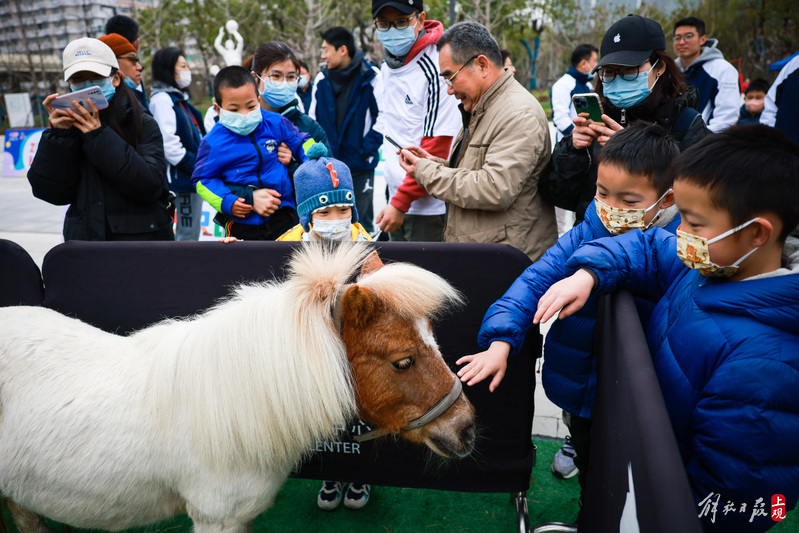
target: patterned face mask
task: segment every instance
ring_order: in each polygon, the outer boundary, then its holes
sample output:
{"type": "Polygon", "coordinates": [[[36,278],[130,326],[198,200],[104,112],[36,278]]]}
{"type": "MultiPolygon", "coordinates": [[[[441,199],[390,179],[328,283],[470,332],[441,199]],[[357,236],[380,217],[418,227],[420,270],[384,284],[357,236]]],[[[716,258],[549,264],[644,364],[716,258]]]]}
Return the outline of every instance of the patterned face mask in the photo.
{"type": "Polygon", "coordinates": [[[687,267],[698,270],[703,276],[720,277],[729,277],[735,274],[739,269],[739,265],[757,249],[756,247],[729,266],[721,266],[714,263],[710,260],[709,245],[731,235],[760,219],[755,218],[747,222],[709,240],[677,229],[676,233],[677,239],[677,255],[687,267]]]}
{"type": "Polygon", "coordinates": [[[604,226],[612,235],[616,236],[631,230],[636,229],[646,230],[659,218],[661,210],[653,218],[648,224],[644,223],[645,214],[658,205],[671,190],[669,189],[653,204],[649,207],[645,209],[629,209],[613,207],[606,204],[597,197],[595,199],[595,205],[597,213],[604,226]]]}

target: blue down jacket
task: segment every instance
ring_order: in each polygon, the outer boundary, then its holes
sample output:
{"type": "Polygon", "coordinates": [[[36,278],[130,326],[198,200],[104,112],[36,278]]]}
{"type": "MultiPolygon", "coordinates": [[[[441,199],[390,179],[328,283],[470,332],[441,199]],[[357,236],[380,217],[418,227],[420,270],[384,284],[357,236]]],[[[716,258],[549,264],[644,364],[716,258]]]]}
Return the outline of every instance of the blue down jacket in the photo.
{"type": "MultiPolygon", "coordinates": [[[[587,242],[600,238],[611,236],[600,220],[593,200],[585,212],[585,220],[566,233],[536,262],[525,270],[500,299],[495,302],[486,312],[478,337],[478,343],[484,350],[494,341],[505,341],[512,345],[511,355],[518,352],[532,323],[539,299],[551,285],[567,276],[565,268],[566,262],[578,247],[587,242]]],[[[571,317],[553,322],[546,340],[542,380],[547,397],[554,403],[566,411],[584,418],[590,418],[596,385],[596,363],[593,354],[593,338],[596,321],[598,296],[592,296],[581,310],[571,317]]],[[[654,302],[636,301],[644,325],[654,306],[654,302]]],[[[673,234],[681,222],[678,213],[664,228],[673,234]]]]}
{"type": "Polygon", "coordinates": [[[621,286],[649,298],[661,296],[649,323],[647,337],[658,379],[695,501],[719,499],[714,523],[702,516],[704,530],[733,531],[763,531],[775,524],[770,517],[771,496],[780,493],[787,499],[786,511],[795,507],[799,493],[799,303],[799,250],[787,245],[784,275],[732,282],[704,277],[683,265],[676,255],[676,237],[658,229],[646,232],[631,232],[615,239],[599,239],[579,249],[566,264],[570,272],[582,266],[592,269],[599,277],[598,293],[611,293],[621,286]],[[765,515],[751,518],[752,512],[764,504],[765,515]],[[736,511],[722,512],[731,501],[736,511]]]}

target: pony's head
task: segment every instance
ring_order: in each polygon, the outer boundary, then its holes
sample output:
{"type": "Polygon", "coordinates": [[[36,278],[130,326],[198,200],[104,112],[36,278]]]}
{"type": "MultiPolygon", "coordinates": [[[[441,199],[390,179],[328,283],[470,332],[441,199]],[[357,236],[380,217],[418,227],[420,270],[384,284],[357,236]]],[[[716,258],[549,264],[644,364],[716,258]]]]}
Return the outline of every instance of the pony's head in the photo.
{"type": "Polygon", "coordinates": [[[475,438],[475,410],[460,389],[458,379],[444,362],[433,334],[430,320],[447,307],[463,303],[460,293],[441,277],[419,267],[403,263],[384,265],[373,251],[364,262],[357,282],[345,287],[340,299],[339,324],[355,380],[355,397],[360,416],[387,432],[395,433],[408,440],[426,445],[437,454],[446,457],[465,457],[473,450],[475,438]]]}

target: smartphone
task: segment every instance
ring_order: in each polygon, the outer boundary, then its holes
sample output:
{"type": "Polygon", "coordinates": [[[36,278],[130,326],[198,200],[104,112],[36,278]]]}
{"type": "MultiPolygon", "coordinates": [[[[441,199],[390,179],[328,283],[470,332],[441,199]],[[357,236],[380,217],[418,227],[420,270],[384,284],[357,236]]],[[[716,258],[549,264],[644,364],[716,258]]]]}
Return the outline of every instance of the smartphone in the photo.
{"type": "Polygon", "coordinates": [[[100,87],[95,86],[91,86],[81,90],[58,96],[50,102],[54,109],[72,109],[79,114],[81,112],[72,104],[73,100],[77,102],[91,113],[91,108],[88,103],[90,99],[94,103],[99,111],[108,107],[108,103],[100,87]]]}
{"type": "Polygon", "coordinates": [[[595,122],[603,122],[601,115],[604,113],[599,96],[595,93],[583,93],[573,95],[572,99],[577,113],[589,113],[589,119],[595,122]]]}
{"type": "Polygon", "coordinates": [[[397,142],[387,135],[384,135],[385,139],[393,145],[399,150],[403,150],[403,147],[397,143],[397,142]]]}

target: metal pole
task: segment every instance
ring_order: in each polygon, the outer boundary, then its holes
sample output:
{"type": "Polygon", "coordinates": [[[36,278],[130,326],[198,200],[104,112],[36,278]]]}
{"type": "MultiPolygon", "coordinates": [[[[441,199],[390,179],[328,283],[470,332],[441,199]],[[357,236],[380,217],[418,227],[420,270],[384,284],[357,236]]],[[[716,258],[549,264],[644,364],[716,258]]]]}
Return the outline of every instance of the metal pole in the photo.
{"type": "Polygon", "coordinates": [[[455,0],[449,0],[449,25],[451,26],[455,24],[455,0]]]}

